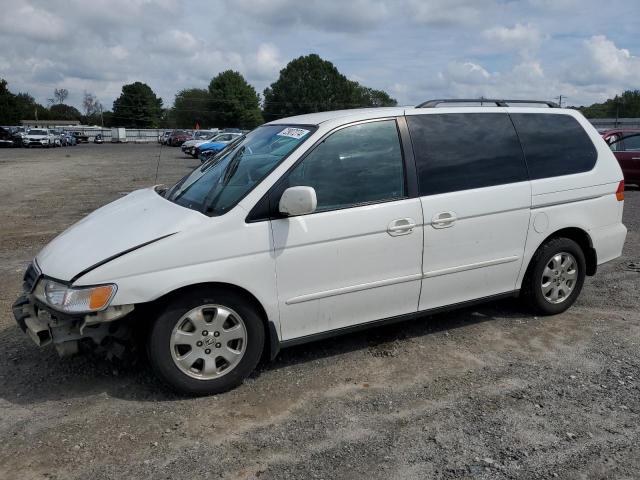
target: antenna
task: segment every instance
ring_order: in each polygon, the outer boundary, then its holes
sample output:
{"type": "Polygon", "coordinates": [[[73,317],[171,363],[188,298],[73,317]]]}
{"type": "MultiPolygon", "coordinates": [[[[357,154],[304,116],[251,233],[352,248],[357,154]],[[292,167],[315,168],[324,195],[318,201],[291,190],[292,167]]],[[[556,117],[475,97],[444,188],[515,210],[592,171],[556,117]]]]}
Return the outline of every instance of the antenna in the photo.
{"type": "Polygon", "coordinates": [[[567,96],[560,94],[559,96],[555,97],[554,98],[554,99],[558,99],[558,104],[561,109],[562,107],[563,98],[565,101],[567,98],[567,96]]]}
{"type": "Polygon", "coordinates": [[[161,158],[162,151],[164,147],[164,143],[161,143],[161,144],[158,156],[156,168],[154,183],[154,185],[157,185],[158,175],[159,170],[159,166],[161,158]]]}

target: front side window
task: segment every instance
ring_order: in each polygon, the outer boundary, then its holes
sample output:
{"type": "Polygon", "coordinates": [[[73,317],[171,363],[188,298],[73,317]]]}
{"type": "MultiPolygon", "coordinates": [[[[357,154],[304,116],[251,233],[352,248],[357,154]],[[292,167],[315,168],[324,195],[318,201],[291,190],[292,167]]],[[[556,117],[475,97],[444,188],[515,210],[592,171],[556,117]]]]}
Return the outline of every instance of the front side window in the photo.
{"type": "Polygon", "coordinates": [[[507,115],[502,113],[457,113],[453,114],[436,114],[414,115],[407,117],[417,167],[420,195],[424,196],[518,182],[527,181],[527,173],[520,145],[512,124],[507,115]]]}
{"type": "Polygon", "coordinates": [[[531,180],[585,172],[591,170],[595,165],[597,158],[597,152],[589,136],[578,122],[571,116],[564,114],[515,113],[511,115],[523,148],[531,180]]]}
{"type": "Polygon", "coordinates": [[[317,211],[325,211],[403,198],[405,193],[403,158],[395,119],[360,124],[343,128],[332,134],[324,140],[289,173],[286,186],[309,186],[315,189],[317,197],[317,211]]]}
{"type": "Polygon", "coordinates": [[[282,125],[265,125],[254,130],[234,143],[217,157],[197,168],[164,193],[165,198],[184,207],[199,211],[210,216],[222,215],[229,210],[260,182],[287,156],[312,134],[315,127],[303,126],[297,127],[282,125]]]}

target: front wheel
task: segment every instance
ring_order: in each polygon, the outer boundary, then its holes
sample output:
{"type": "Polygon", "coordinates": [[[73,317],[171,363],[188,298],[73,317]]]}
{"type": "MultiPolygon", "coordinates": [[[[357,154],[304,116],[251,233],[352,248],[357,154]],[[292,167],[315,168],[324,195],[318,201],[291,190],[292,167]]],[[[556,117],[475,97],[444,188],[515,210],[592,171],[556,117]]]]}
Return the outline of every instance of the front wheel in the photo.
{"type": "Polygon", "coordinates": [[[221,290],[203,291],[189,293],[167,304],[151,328],[148,341],[148,352],[151,364],[156,374],[166,383],[179,392],[198,395],[221,393],[238,385],[252,372],[260,359],[264,345],[265,334],[262,320],[251,304],[243,297],[232,291],[221,290]]]}
{"type": "Polygon", "coordinates": [[[581,247],[573,240],[566,238],[555,238],[540,246],[533,258],[526,276],[523,282],[523,295],[528,304],[538,313],[545,315],[551,315],[560,313],[568,309],[575,301],[579,295],[583,285],[586,273],[586,260],[581,247]]]}

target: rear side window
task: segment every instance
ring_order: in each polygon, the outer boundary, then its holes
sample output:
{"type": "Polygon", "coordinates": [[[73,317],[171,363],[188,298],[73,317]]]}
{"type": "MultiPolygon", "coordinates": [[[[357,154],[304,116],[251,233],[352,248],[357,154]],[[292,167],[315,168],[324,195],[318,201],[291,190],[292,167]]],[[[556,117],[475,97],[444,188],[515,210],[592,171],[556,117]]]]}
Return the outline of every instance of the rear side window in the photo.
{"type": "Polygon", "coordinates": [[[417,166],[420,195],[430,195],[518,182],[527,180],[527,173],[521,147],[511,121],[505,113],[457,113],[455,114],[435,114],[408,116],[407,118],[417,166]]]}
{"type": "Polygon", "coordinates": [[[591,170],[595,165],[597,157],[597,152],[591,140],[580,124],[570,115],[552,114],[519,113],[511,115],[523,148],[531,180],[579,173],[591,170]]]}

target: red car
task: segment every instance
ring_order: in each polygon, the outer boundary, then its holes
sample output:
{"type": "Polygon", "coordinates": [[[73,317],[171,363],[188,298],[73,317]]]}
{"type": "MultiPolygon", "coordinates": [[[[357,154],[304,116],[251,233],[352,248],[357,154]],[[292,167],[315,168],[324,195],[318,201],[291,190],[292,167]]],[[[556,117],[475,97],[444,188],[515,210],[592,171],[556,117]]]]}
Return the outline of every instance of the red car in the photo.
{"type": "Polygon", "coordinates": [[[622,169],[626,184],[635,184],[640,186],[640,129],[614,129],[604,132],[602,135],[616,157],[622,169]]]}
{"type": "Polygon", "coordinates": [[[192,133],[182,130],[173,130],[167,140],[167,144],[171,146],[179,146],[186,141],[192,139],[193,137],[192,133]]]}

